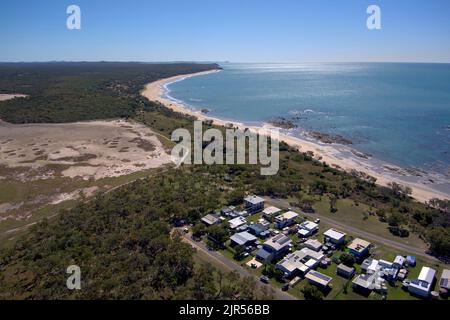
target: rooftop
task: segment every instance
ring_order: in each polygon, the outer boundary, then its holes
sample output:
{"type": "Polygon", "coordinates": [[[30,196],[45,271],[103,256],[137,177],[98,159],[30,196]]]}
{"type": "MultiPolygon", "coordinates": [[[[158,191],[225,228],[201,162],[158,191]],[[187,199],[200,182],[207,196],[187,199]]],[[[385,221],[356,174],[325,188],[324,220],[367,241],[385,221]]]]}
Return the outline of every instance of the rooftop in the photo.
{"type": "Polygon", "coordinates": [[[273,237],[266,241],[264,244],[270,247],[274,250],[277,251],[287,246],[292,243],[292,240],[288,237],[281,233],[280,234],[273,237]]]}
{"type": "Polygon", "coordinates": [[[309,280],[319,284],[325,287],[329,285],[332,280],[332,278],[328,276],[313,270],[311,270],[306,274],[305,278],[309,280]]]}
{"type": "Polygon", "coordinates": [[[210,225],[216,224],[220,219],[217,215],[209,214],[202,218],[202,221],[210,225]]]}
{"type": "Polygon", "coordinates": [[[315,239],[310,239],[305,242],[304,241],[304,245],[312,248],[315,250],[320,250],[321,246],[322,248],[322,243],[319,241],[315,239]]]}
{"type": "Polygon", "coordinates": [[[291,272],[298,270],[302,272],[306,272],[317,264],[317,262],[323,259],[324,255],[321,253],[316,252],[308,248],[304,248],[294,252],[285,257],[277,266],[281,266],[282,268],[291,272]]]}
{"type": "Polygon", "coordinates": [[[268,207],[263,210],[263,214],[270,216],[278,213],[282,211],[282,210],[276,207],[272,206],[268,207]]]}
{"type": "Polygon", "coordinates": [[[253,195],[247,197],[243,200],[250,203],[254,205],[259,204],[264,202],[264,199],[260,197],[253,195]]]}
{"type": "Polygon", "coordinates": [[[358,252],[362,252],[363,251],[371,246],[371,243],[362,239],[357,238],[352,241],[352,243],[347,247],[350,249],[354,250],[358,252]]]}
{"type": "Polygon", "coordinates": [[[247,232],[240,232],[242,233],[237,233],[233,235],[230,239],[234,242],[239,245],[244,245],[249,242],[256,241],[256,237],[247,232]]]}
{"type": "Polygon", "coordinates": [[[282,221],[294,219],[298,217],[299,215],[296,213],[292,211],[288,211],[288,212],[282,214],[276,217],[277,222],[278,221],[282,221]]]}
{"type": "Polygon", "coordinates": [[[315,223],[310,221],[304,221],[304,222],[300,224],[300,228],[305,229],[310,231],[314,230],[318,228],[318,224],[315,223]]]}
{"type": "Polygon", "coordinates": [[[419,275],[418,280],[427,282],[428,283],[432,283],[435,277],[436,272],[434,269],[427,267],[423,267],[419,275]]]}
{"type": "Polygon", "coordinates": [[[448,269],[444,269],[441,276],[440,283],[440,287],[445,288],[450,290],[450,270],[448,269]]]}
{"type": "Polygon", "coordinates": [[[359,275],[351,282],[354,284],[360,287],[372,290],[373,288],[373,276],[371,275],[366,274],[364,275],[359,275]]]}
{"type": "Polygon", "coordinates": [[[349,267],[343,264],[339,264],[337,267],[338,271],[339,269],[344,271],[348,273],[351,273],[355,271],[355,268],[351,267],[349,267]]]}
{"type": "Polygon", "coordinates": [[[230,227],[233,229],[243,225],[247,223],[247,220],[243,217],[239,217],[229,220],[230,227]]]}
{"type": "Polygon", "coordinates": [[[342,232],[332,228],[332,229],[327,230],[324,234],[325,236],[330,238],[334,240],[340,240],[346,236],[346,234],[342,232]]]}

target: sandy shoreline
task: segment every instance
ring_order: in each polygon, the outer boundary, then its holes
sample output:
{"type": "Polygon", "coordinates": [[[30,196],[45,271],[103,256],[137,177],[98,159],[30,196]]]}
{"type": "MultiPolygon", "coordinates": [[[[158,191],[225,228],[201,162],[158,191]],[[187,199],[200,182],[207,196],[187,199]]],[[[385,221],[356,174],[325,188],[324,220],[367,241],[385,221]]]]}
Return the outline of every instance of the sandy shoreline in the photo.
{"type": "MultiPolygon", "coordinates": [[[[387,171],[382,170],[369,161],[365,161],[356,157],[344,156],[342,148],[338,145],[327,145],[314,142],[295,137],[286,132],[280,135],[280,140],[285,142],[290,145],[297,148],[302,152],[313,152],[316,158],[332,166],[349,171],[353,169],[367,174],[377,179],[377,184],[387,186],[390,182],[394,182],[411,187],[413,191],[412,196],[417,200],[423,202],[428,201],[433,198],[450,199],[450,194],[436,190],[425,184],[411,180],[412,176],[407,176],[403,179],[392,174],[387,171]]],[[[172,77],[149,83],[142,92],[142,95],[152,101],[158,101],[174,111],[196,117],[198,119],[204,121],[208,120],[213,121],[215,125],[226,126],[231,124],[235,127],[242,129],[248,128],[252,130],[257,130],[261,133],[267,132],[268,135],[273,126],[265,123],[262,127],[256,126],[249,126],[239,122],[223,120],[209,116],[201,112],[192,110],[179,103],[166,98],[166,86],[171,83],[183,80],[190,77],[199,76],[218,72],[218,70],[210,71],[172,77]]]]}

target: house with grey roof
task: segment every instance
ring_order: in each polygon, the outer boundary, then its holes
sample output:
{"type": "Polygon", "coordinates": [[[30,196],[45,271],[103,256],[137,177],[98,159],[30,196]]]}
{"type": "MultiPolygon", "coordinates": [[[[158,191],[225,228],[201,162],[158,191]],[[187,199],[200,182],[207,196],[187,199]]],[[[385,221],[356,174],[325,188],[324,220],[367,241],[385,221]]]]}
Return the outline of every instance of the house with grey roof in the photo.
{"type": "Polygon", "coordinates": [[[283,234],[279,234],[267,240],[264,244],[262,248],[258,251],[256,255],[256,259],[265,262],[270,262],[275,259],[279,259],[285,255],[289,252],[292,241],[291,239],[283,234]]]}
{"type": "Polygon", "coordinates": [[[241,232],[235,234],[230,238],[232,247],[233,246],[243,246],[254,245],[257,239],[256,237],[251,234],[247,232],[241,232]]]}
{"type": "Polygon", "coordinates": [[[245,198],[244,199],[244,205],[245,209],[249,214],[253,214],[263,210],[264,208],[264,199],[260,197],[253,195],[252,195],[245,198]]]}
{"type": "Polygon", "coordinates": [[[316,268],[322,259],[325,257],[324,254],[312,250],[307,248],[304,248],[288,255],[281,261],[275,266],[284,273],[286,277],[290,278],[299,275],[304,275],[312,269],[316,268]]]}

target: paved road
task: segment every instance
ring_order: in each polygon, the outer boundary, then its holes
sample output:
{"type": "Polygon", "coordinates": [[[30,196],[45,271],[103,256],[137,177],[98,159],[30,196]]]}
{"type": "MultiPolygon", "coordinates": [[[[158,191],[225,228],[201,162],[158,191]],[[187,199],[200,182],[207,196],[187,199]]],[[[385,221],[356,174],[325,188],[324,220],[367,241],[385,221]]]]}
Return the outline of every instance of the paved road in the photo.
{"type": "MultiPolygon", "coordinates": [[[[225,257],[218,252],[209,250],[208,249],[204,242],[197,242],[192,239],[190,234],[183,233],[183,240],[190,244],[194,248],[207,254],[211,258],[215,261],[231,271],[237,271],[240,276],[245,277],[252,277],[257,281],[257,285],[262,287],[267,285],[260,282],[259,278],[238,264],[231,260],[225,257]]],[[[275,298],[278,300],[297,300],[295,297],[286,292],[272,286],[275,292],[275,298]]]]}
{"type": "MultiPolygon", "coordinates": [[[[318,213],[310,214],[302,212],[303,215],[309,216],[313,218],[319,218],[328,224],[335,226],[336,228],[349,233],[353,235],[377,242],[399,250],[404,251],[407,253],[416,255],[424,257],[431,259],[435,261],[439,261],[438,259],[428,254],[422,249],[402,243],[393,240],[387,239],[381,236],[343,224],[343,223],[318,213]]],[[[289,207],[288,201],[281,199],[266,198],[269,203],[275,206],[283,208],[289,207]]]]}

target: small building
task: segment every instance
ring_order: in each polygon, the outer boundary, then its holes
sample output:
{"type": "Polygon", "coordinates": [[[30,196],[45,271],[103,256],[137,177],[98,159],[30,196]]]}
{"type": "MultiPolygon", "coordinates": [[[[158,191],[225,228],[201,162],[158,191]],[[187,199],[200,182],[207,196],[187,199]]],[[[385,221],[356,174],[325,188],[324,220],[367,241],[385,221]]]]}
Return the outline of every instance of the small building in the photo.
{"type": "Polygon", "coordinates": [[[308,281],[310,284],[315,285],[322,289],[327,288],[331,282],[332,278],[328,276],[314,270],[312,270],[307,273],[305,277],[308,281]]]}
{"type": "Polygon", "coordinates": [[[412,267],[416,266],[416,257],[414,256],[407,256],[406,259],[406,263],[409,264],[407,265],[412,267]]]}
{"type": "Polygon", "coordinates": [[[450,292],[450,270],[448,269],[444,269],[441,276],[439,283],[440,288],[446,292],[450,292]]]}
{"type": "Polygon", "coordinates": [[[276,216],[275,221],[276,225],[278,229],[283,229],[292,225],[296,223],[296,221],[295,221],[299,215],[296,213],[292,211],[289,211],[280,215],[276,216]]]}
{"type": "Polygon", "coordinates": [[[249,225],[248,231],[252,234],[257,237],[263,238],[267,238],[270,234],[269,230],[268,232],[268,227],[263,225],[259,223],[254,223],[249,225]]]}
{"type": "Polygon", "coordinates": [[[352,277],[353,276],[355,272],[355,268],[351,267],[349,267],[343,264],[339,264],[336,269],[337,275],[341,276],[348,279],[352,277]]]}
{"type": "Polygon", "coordinates": [[[369,250],[371,246],[371,243],[362,239],[356,238],[351,243],[348,247],[350,253],[354,256],[359,259],[364,257],[368,255],[369,254],[369,250]]]}
{"type": "Polygon", "coordinates": [[[354,291],[360,292],[364,294],[370,293],[374,288],[373,277],[373,275],[365,274],[363,275],[358,275],[352,282],[352,287],[354,291]]]}
{"type": "Polygon", "coordinates": [[[333,228],[328,230],[324,233],[324,242],[326,243],[330,242],[332,244],[336,246],[338,246],[342,245],[345,241],[346,234],[333,228]]]}
{"type": "Polygon", "coordinates": [[[245,246],[254,245],[257,239],[256,237],[251,234],[247,232],[240,232],[242,233],[237,233],[235,234],[230,238],[232,247],[233,246],[245,246]]]}
{"type": "Polygon", "coordinates": [[[403,267],[406,261],[405,257],[401,256],[402,255],[397,255],[394,261],[393,266],[394,267],[400,269],[403,267]]]}
{"type": "Polygon", "coordinates": [[[235,209],[236,211],[236,207],[232,206],[227,206],[229,207],[222,208],[220,212],[221,215],[227,217],[235,216],[236,214],[235,209]]]}
{"type": "Polygon", "coordinates": [[[270,262],[274,260],[274,259],[278,259],[282,257],[288,253],[292,242],[290,238],[282,234],[278,234],[268,240],[264,243],[262,248],[257,252],[256,257],[257,260],[265,262],[270,262]]]}
{"type": "Polygon", "coordinates": [[[263,210],[264,208],[264,199],[260,197],[253,195],[251,196],[249,196],[244,199],[244,205],[245,209],[249,214],[253,214],[263,210]]]}
{"type": "Polygon", "coordinates": [[[209,214],[207,215],[201,219],[202,222],[208,226],[216,225],[221,223],[220,217],[218,215],[214,214],[209,214]]]}
{"type": "Polygon", "coordinates": [[[232,230],[237,229],[247,224],[247,220],[243,217],[237,217],[229,221],[229,225],[232,230]]]}
{"type": "Polygon", "coordinates": [[[368,258],[363,261],[360,268],[368,274],[372,274],[376,272],[379,268],[379,260],[375,259],[368,258]]]}
{"type": "Polygon", "coordinates": [[[276,266],[279,270],[283,271],[286,277],[291,278],[298,275],[304,275],[312,269],[316,268],[325,256],[321,253],[317,252],[307,248],[302,249],[294,252],[286,256],[283,260],[279,262],[276,266]]]}
{"type": "Polygon", "coordinates": [[[315,223],[310,221],[305,221],[300,224],[299,225],[298,232],[298,236],[302,238],[306,238],[313,235],[314,234],[318,231],[318,224],[315,223]]]}
{"type": "Polygon", "coordinates": [[[323,245],[321,242],[315,239],[309,239],[303,243],[304,247],[308,248],[314,251],[319,252],[321,249],[323,245]]]}
{"type": "Polygon", "coordinates": [[[412,279],[408,287],[409,292],[418,296],[423,297],[429,297],[432,290],[432,288],[435,278],[436,272],[434,269],[427,267],[423,267],[417,279],[412,279]]]}
{"type": "Polygon", "coordinates": [[[276,207],[272,206],[268,207],[263,210],[263,216],[268,219],[272,219],[271,218],[276,216],[280,214],[282,210],[276,207]]]}

